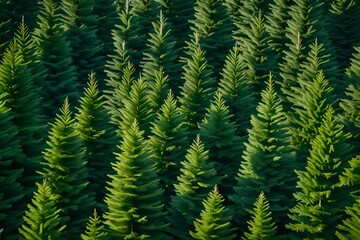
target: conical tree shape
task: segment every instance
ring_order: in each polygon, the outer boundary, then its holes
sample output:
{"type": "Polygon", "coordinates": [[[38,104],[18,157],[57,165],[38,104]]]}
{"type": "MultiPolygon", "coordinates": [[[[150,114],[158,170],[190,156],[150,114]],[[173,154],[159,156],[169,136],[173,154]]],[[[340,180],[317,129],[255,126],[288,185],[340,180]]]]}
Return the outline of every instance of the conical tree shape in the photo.
{"type": "Polygon", "coordinates": [[[185,123],[185,116],[181,114],[176,100],[170,90],[164,103],[159,110],[154,121],[152,123],[151,130],[151,134],[148,142],[155,160],[156,161],[157,171],[160,178],[160,185],[165,191],[165,203],[169,204],[170,197],[174,194],[174,184],[180,173],[180,161],[185,158],[187,147],[189,143],[187,136],[187,127],[185,123]]]}
{"type": "Polygon", "coordinates": [[[190,231],[190,235],[195,239],[199,239],[204,240],[204,239],[223,240],[230,240],[235,239],[236,235],[234,232],[235,229],[231,227],[232,213],[229,209],[224,206],[224,197],[220,194],[216,185],[213,190],[209,194],[207,198],[202,201],[203,209],[200,214],[200,218],[198,218],[194,221],[195,231],[190,231]]]}
{"type": "Polygon", "coordinates": [[[149,89],[149,101],[153,112],[157,112],[160,108],[163,103],[164,103],[168,93],[171,88],[169,86],[169,78],[167,74],[166,76],[163,70],[163,67],[160,67],[155,73],[155,74],[154,78],[150,81],[148,81],[149,89]]]}
{"type": "Polygon", "coordinates": [[[223,177],[222,181],[218,186],[225,196],[227,196],[232,193],[232,189],[235,183],[235,179],[239,165],[240,165],[241,157],[239,154],[242,150],[240,138],[236,134],[236,128],[231,119],[232,116],[229,112],[221,93],[217,92],[207,111],[204,121],[200,125],[200,135],[204,144],[209,150],[209,159],[215,163],[216,170],[219,176],[223,177]]]}
{"type": "Polygon", "coordinates": [[[108,183],[108,192],[105,199],[108,209],[104,216],[106,220],[105,223],[109,229],[109,234],[111,237],[125,239],[166,239],[165,231],[167,227],[163,220],[165,215],[161,201],[163,191],[159,186],[159,179],[156,173],[156,168],[154,159],[151,155],[150,149],[144,139],[143,134],[144,132],[140,130],[135,120],[132,125],[123,131],[123,141],[119,148],[120,152],[116,154],[117,161],[112,164],[114,173],[109,175],[111,179],[108,183]]]}
{"type": "Polygon", "coordinates": [[[233,115],[233,120],[236,124],[237,130],[237,135],[242,136],[247,135],[247,129],[251,128],[250,122],[250,118],[251,114],[255,112],[254,109],[256,108],[253,87],[250,82],[246,75],[246,65],[242,57],[239,47],[236,44],[230,51],[226,58],[225,64],[222,73],[222,78],[220,79],[218,91],[222,94],[229,108],[230,113],[233,115]]]}
{"type": "Polygon", "coordinates": [[[251,215],[251,220],[247,221],[248,227],[248,231],[244,233],[245,236],[241,239],[247,240],[270,239],[276,239],[275,234],[276,236],[276,226],[272,218],[269,203],[266,198],[264,193],[261,192],[256,201],[252,210],[250,211],[251,215]]]}
{"type": "Polygon", "coordinates": [[[356,198],[360,198],[360,155],[358,155],[354,157],[349,161],[349,164],[345,169],[343,173],[340,177],[340,182],[342,186],[347,186],[348,188],[351,192],[352,197],[356,198]]]}
{"type": "Polygon", "coordinates": [[[87,224],[85,233],[83,234],[81,234],[81,239],[84,240],[99,240],[106,239],[107,233],[104,226],[100,216],[99,217],[95,208],[93,215],[93,216],[90,217],[87,224]]]}
{"type": "Polygon", "coordinates": [[[311,143],[310,155],[305,170],[296,171],[298,178],[297,186],[299,190],[294,194],[297,204],[291,209],[289,216],[291,221],[286,227],[297,233],[300,237],[333,239],[335,235],[335,228],[340,222],[343,216],[344,209],[349,201],[349,190],[339,185],[339,176],[343,171],[349,156],[351,149],[350,145],[346,143],[350,136],[349,134],[343,132],[343,125],[339,123],[333,109],[329,108],[325,115],[323,122],[319,130],[319,134],[315,137],[311,143]]]}
{"type": "Polygon", "coordinates": [[[24,217],[24,221],[25,221],[19,230],[20,235],[20,239],[32,240],[45,239],[58,239],[62,237],[62,233],[66,227],[65,225],[62,226],[60,215],[62,210],[58,208],[57,203],[59,196],[54,193],[49,183],[45,179],[42,184],[37,183],[38,190],[34,194],[31,204],[28,204],[28,209],[25,213],[24,217]]]}
{"type": "Polygon", "coordinates": [[[180,239],[191,239],[189,232],[193,227],[193,222],[200,213],[201,205],[201,201],[206,198],[207,194],[212,188],[222,180],[218,176],[214,166],[214,163],[209,160],[208,151],[204,149],[204,146],[199,137],[197,137],[190,146],[186,155],[186,160],[180,162],[182,166],[180,170],[181,172],[178,178],[178,182],[174,185],[176,195],[172,197],[169,209],[168,208],[170,214],[168,220],[170,224],[169,234],[175,238],[180,237],[180,239]]]}
{"type": "Polygon", "coordinates": [[[88,86],[84,90],[84,95],[80,98],[79,103],[78,111],[75,116],[76,120],[76,130],[80,137],[83,141],[85,146],[85,159],[89,177],[88,192],[94,193],[97,204],[101,204],[105,194],[105,185],[107,177],[111,170],[111,164],[114,160],[113,152],[115,151],[116,145],[115,128],[109,125],[109,115],[104,107],[103,97],[98,90],[98,85],[94,73],[89,75],[88,86]]]}
{"type": "Polygon", "coordinates": [[[337,226],[336,236],[341,240],[350,240],[357,239],[360,235],[360,228],[359,230],[360,222],[360,200],[358,197],[358,200],[352,206],[346,207],[346,213],[348,217],[347,219],[343,221],[340,225],[337,226]]]}
{"type": "Polygon", "coordinates": [[[184,67],[183,79],[186,80],[181,88],[181,95],[179,98],[181,112],[186,115],[186,120],[189,125],[191,133],[190,138],[194,139],[199,128],[198,125],[202,120],[213,96],[216,86],[216,82],[211,69],[207,64],[205,57],[205,52],[201,48],[199,42],[198,35],[194,33],[193,39],[188,44],[187,58],[185,59],[186,63],[184,67]]]}
{"type": "Polygon", "coordinates": [[[238,216],[235,220],[240,226],[241,229],[244,229],[243,221],[248,215],[245,210],[250,209],[256,198],[259,191],[267,193],[274,219],[277,225],[283,222],[286,219],[287,209],[293,205],[291,198],[296,181],[294,171],[296,169],[295,154],[290,145],[290,138],[289,123],[283,111],[280,99],[274,89],[274,80],[270,74],[267,88],[262,93],[262,99],[257,108],[257,114],[252,116],[251,121],[252,127],[249,131],[249,138],[245,145],[245,149],[243,153],[243,157],[234,188],[235,194],[228,197],[235,203],[234,207],[238,216]]]}
{"type": "Polygon", "coordinates": [[[64,103],[51,126],[47,143],[48,147],[44,150],[44,168],[41,173],[53,190],[54,194],[59,195],[59,197],[56,201],[57,208],[62,209],[63,213],[61,214],[68,226],[64,236],[69,237],[80,236],[81,229],[85,228],[86,220],[95,204],[94,196],[89,194],[87,189],[88,179],[88,173],[85,165],[84,154],[84,147],[80,137],[76,131],[75,120],[71,116],[68,99],[66,99],[64,103]]]}
{"type": "Polygon", "coordinates": [[[17,134],[17,127],[13,124],[10,110],[6,108],[4,102],[0,101],[0,179],[1,184],[0,187],[0,229],[5,230],[2,234],[2,238],[12,239],[16,238],[17,227],[21,224],[21,217],[24,210],[24,206],[19,207],[24,196],[24,188],[19,182],[22,176],[23,169],[17,161],[22,161],[25,157],[22,152],[20,143],[16,136],[17,134]]]}
{"type": "Polygon", "coordinates": [[[75,102],[79,95],[79,84],[77,80],[77,71],[75,65],[73,65],[72,52],[70,45],[67,41],[64,32],[61,28],[61,21],[60,8],[58,3],[52,0],[45,0],[40,2],[40,10],[38,17],[37,27],[34,31],[34,37],[40,58],[43,63],[46,70],[46,78],[42,84],[42,95],[44,112],[48,118],[52,120],[55,116],[58,108],[62,103],[67,96],[71,102],[75,102]]]}

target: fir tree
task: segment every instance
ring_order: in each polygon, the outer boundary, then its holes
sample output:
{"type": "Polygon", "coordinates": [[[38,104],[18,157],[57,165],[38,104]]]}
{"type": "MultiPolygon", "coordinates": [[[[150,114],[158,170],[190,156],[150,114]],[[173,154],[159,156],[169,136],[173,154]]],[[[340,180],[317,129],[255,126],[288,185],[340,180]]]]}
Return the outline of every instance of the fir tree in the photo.
{"type": "Polygon", "coordinates": [[[342,218],[344,209],[348,202],[349,194],[348,190],[339,184],[339,175],[341,174],[348,159],[351,148],[347,141],[351,135],[343,132],[343,125],[339,123],[333,109],[329,108],[325,115],[322,125],[320,126],[318,134],[311,143],[312,146],[305,170],[297,170],[298,179],[297,186],[300,189],[294,194],[297,204],[291,209],[289,215],[291,222],[285,226],[293,231],[298,232],[299,237],[303,237],[331,239],[335,237],[335,228],[340,222],[342,218]]]}
{"type": "Polygon", "coordinates": [[[176,238],[181,236],[181,239],[190,239],[189,230],[191,230],[193,226],[193,222],[200,213],[201,205],[201,201],[206,198],[208,193],[214,185],[218,184],[222,180],[218,176],[213,162],[209,160],[208,150],[205,150],[204,146],[199,137],[197,137],[193,142],[188,150],[184,161],[181,162],[181,172],[178,178],[178,182],[174,184],[176,195],[171,197],[171,202],[168,210],[170,214],[168,219],[170,223],[169,234],[176,238]]]}
{"type": "Polygon", "coordinates": [[[86,227],[86,230],[84,234],[81,234],[81,239],[84,240],[99,240],[106,239],[107,233],[105,230],[105,228],[101,219],[100,216],[99,217],[95,208],[93,215],[93,216],[90,217],[86,227]]]}
{"type": "Polygon", "coordinates": [[[359,216],[360,210],[360,200],[358,197],[358,200],[351,206],[346,207],[346,213],[348,217],[348,218],[344,220],[341,224],[337,226],[336,236],[341,240],[350,240],[358,238],[360,235],[360,231],[359,227],[360,223],[360,214],[359,216]]]}
{"type": "Polygon", "coordinates": [[[168,93],[171,88],[169,86],[169,78],[167,74],[166,76],[163,70],[163,67],[160,67],[159,70],[155,71],[155,75],[153,79],[150,81],[148,81],[149,89],[149,100],[152,110],[152,111],[156,113],[164,102],[168,93]]]}
{"type": "Polygon", "coordinates": [[[53,190],[54,194],[59,195],[59,197],[56,201],[56,207],[64,211],[60,216],[64,218],[64,222],[69,223],[64,236],[69,237],[80,236],[80,229],[85,226],[86,219],[89,214],[89,210],[95,206],[94,196],[88,193],[87,187],[88,181],[88,173],[85,165],[84,154],[84,147],[80,137],[76,131],[75,121],[72,117],[68,100],[67,98],[64,103],[51,126],[47,143],[48,147],[44,150],[44,160],[43,162],[44,168],[41,173],[53,190]]]}
{"type": "Polygon", "coordinates": [[[350,191],[351,197],[353,197],[355,202],[355,199],[360,197],[360,187],[359,189],[360,183],[360,155],[357,155],[350,160],[348,165],[340,176],[340,182],[342,186],[347,186],[350,191]]]}
{"type": "Polygon", "coordinates": [[[156,173],[156,168],[154,159],[152,156],[149,148],[143,137],[144,131],[140,131],[136,119],[132,125],[124,129],[123,134],[123,140],[118,153],[116,153],[117,161],[112,164],[114,173],[108,176],[112,179],[108,183],[108,192],[105,199],[108,209],[104,217],[106,219],[105,223],[108,227],[110,236],[123,239],[166,239],[164,233],[167,226],[163,220],[165,215],[161,201],[163,191],[159,186],[159,179],[156,173]]]}
{"type": "Polygon", "coordinates": [[[111,170],[111,163],[114,159],[113,154],[116,144],[114,127],[109,125],[109,115],[104,107],[103,97],[98,90],[98,85],[94,73],[89,75],[88,86],[84,90],[84,95],[80,98],[79,103],[80,107],[77,108],[78,112],[75,116],[76,120],[76,130],[80,137],[83,141],[86,149],[85,156],[86,165],[88,170],[89,179],[88,192],[95,193],[97,203],[100,204],[105,196],[105,186],[107,175],[111,170]]]}
{"type": "Polygon", "coordinates": [[[234,232],[235,229],[231,227],[232,213],[229,209],[224,206],[224,200],[223,196],[219,192],[216,184],[214,188],[209,194],[207,198],[202,201],[203,209],[200,214],[200,218],[198,218],[194,221],[195,231],[196,232],[190,231],[190,235],[195,239],[209,239],[228,240],[235,239],[236,235],[234,232]]]}
{"type": "Polygon", "coordinates": [[[62,235],[62,233],[66,227],[65,225],[62,226],[60,214],[62,210],[58,208],[56,203],[59,196],[54,193],[49,183],[45,179],[42,184],[37,183],[38,190],[34,192],[34,196],[29,205],[28,203],[28,209],[25,213],[24,218],[24,224],[19,228],[19,232],[21,236],[20,239],[34,240],[41,239],[59,239],[62,235]]]}
{"type": "Polygon", "coordinates": [[[251,220],[247,221],[248,227],[248,231],[243,234],[245,235],[242,239],[250,240],[265,239],[275,239],[276,229],[277,228],[272,218],[269,203],[266,198],[264,193],[262,191],[254,204],[253,210],[250,211],[251,215],[251,220]]]}

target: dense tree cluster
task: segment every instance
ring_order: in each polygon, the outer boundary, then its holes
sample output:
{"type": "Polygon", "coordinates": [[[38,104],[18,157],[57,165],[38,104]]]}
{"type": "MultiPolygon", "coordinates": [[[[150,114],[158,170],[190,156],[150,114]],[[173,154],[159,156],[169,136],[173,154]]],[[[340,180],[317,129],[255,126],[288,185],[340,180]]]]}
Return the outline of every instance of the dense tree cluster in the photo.
{"type": "Polygon", "coordinates": [[[259,239],[330,239],[351,240],[360,239],[360,20],[360,1],[353,0],[114,0],[0,0],[0,239],[150,239],[200,239],[204,240],[259,239]]]}

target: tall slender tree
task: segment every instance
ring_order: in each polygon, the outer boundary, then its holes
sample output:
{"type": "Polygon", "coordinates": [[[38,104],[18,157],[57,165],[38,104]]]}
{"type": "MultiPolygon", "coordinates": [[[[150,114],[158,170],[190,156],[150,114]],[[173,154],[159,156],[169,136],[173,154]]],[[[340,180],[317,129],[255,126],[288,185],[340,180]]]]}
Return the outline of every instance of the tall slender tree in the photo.
{"type": "Polygon", "coordinates": [[[81,234],[81,239],[84,240],[99,240],[106,239],[107,235],[107,233],[103,224],[103,221],[101,220],[101,216],[99,216],[95,208],[93,215],[89,218],[89,219],[87,224],[85,233],[83,234],[81,234]]]}

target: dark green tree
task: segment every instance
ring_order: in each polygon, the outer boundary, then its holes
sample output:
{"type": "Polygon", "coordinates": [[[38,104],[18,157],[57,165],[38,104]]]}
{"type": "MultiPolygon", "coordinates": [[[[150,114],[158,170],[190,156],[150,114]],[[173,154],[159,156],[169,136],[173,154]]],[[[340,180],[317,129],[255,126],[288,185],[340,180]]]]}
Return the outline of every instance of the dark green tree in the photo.
{"type": "Polygon", "coordinates": [[[262,98],[257,107],[257,114],[251,116],[251,121],[252,127],[249,131],[249,137],[247,142],[245,142],[245,149],[243,153],[243,157],[238,174],[236,178],[237,183],[234,187],[235,194],[228,196],[233,201],[235,211],[238,217],[234,220],[239,224],[240,228],[244,230],[243,219],[248,219],[249,215],[245,210],[251,209],[259,191],[262,191],[267,194],[274,220],[277,225],[282,224],[286,218],[287,210],[294,204],[291,198],[296,181],[294,171],[297,166],[295,160],[295,154],[290,145],[290,136],[289,123],[283,111],[280,99],[274,89],[274,80],[270,74],[267,87],[261,94],[262,98]]]}
{"type": "Polygon", "coordinates": [[[119,149],[120,150],[116,155],[117,161],[112,164],[114,172],[109,175],[110,179],[107,188],[108,192],[105,199],[108,209],[104,216],[106,220],[105,223],[109,229],[109,234],[111,237],[125,239],[166,239],[165,231],[167,227],[164,221],[165,214],[161,200],[164,191],[159,186],[159,178],[157,175],[155,161],[151,154],[149,147],[143,136],[144,132],[140,130],[135,119],[132,125],[124,129],[123,134],[123,140],[119,149]]]}
{"type": "Polygon", "coordinates": [[[358,197],[358,200],[351,206],[346,207],[346,213],[348,218],[344,220],[341,224],[337,226],[336,236],[341,240],[349,240],[356,239],[359,235],[360,237],[360,231],[359,227],[360,223],[360,200],[358,197]]]}
{"type": "Polygon", "coordinates": [[[37,183],[38,188],[33,197],[30,204],[28,204],[28,209],[25,213],[24,218],[24,222],[19,230],[20,235],[20,239],[32,240],[45,239],[58,239],[62,237],[62,233],[66,227],[66,225],[62,225],[60,216],[62,210],[58,208],[57,203],[59,196],[53,192],[50,184],[45,179],[42,184],[37,183]]]}
{"type": "Polygon", "coordinates": [[[170,222],[169,234],[173,236],[176,239],[191,239],[189,231],[193,229],[193,221],[200,215],[201,203],[202,201],[216,184],[220,183],[221,179],[218,175],[215,169],[214,163],[209,160],[209,151],[205,150],[204,146],[199,137],[197,137],[193,142],[188,150],[184,161],[181,162],[181,172],[178,178],[178,182],[174,184],[176,195],[171,197],[171,201],[169,209],[169,217],[168,221],[170,222]]]}
{"type": "Polygon", "coordinates": [[[47,147],[44,152],[44,159],[43,163],[44,167],[40,174],[45,178],[55,194],[59,196],[56,202],[56,207],[64,212],[60,215],[68,226],[64,236],[69,237],[80,236],[81,229],[85,228],[86,221],[91,211],[95,206],[94,196],[88,192],[87,186],[88,182],[88,172],[86,168],[86,163],[84,159],[84,146],[79,135],[76,130],[75,119],[72,118],[68,100],[67,97],[64,103],[51,126],[47,143],[47,147]]]}
{"type": "Polygon", "coordinates": [[[236,235],[234,232],[235,229],[231,227],[232,214],[231,210],[224,205],[225,200],[219,191],[216,185],[215,185],[214,189],[210,192],[207,198],[202,201],[203,209],[200,214],[200,218],[198,218],[194,221],[195,231],[190,231],[190,235],[195,239],[199,239],[204,240],[204,239],[223,240],[230,240],[235,239],[236,235]]]}
{"type": "Polygon", "coordinates": [[[98,215],[96,209],[95,209],[93,214],[89,219],[87,224],[85,233],[83,234],[81,234],[81,239],[84,240],[99,240],[106,239],[107,235],[107,233],[103,224],[103,221],[101,220],[101,216],[98,215]]]}
{"type": "Polygon", "coordinates": [[[310,153],[305,170],[297,170],[298,179],[297,186],[299,190],[294,194],[297,204],[292,209],[291,207],[289,216],[291,220],[286,226],[300,237],[331,239],[335,237],[336,226],[343,220],[345,206],[349,203],[349,191],[339,184],[339,176],[343,171],[349,158],[349,153],[352,147],[347,142],[351,134],[343,133],[343,126],[338,120],[332,108],[329,108],[325,114],[322,124],[319,129],[318,135],[312,140],[310,153]]]}
{"type": "Polygon", "coordinates": [[[42,85],[42,93],[44,113],[45,113],[49,120],[54,118],[58,108],[67,96],[71,102],[75,102],[79,95],[79,84],[77,80],[77,71],[72,58],[72,50],[69,43],[66,39],[63,29],[61,27],[61,19],[59,3],[53,0],[45,0],[39,1],[40,7],[40,11],[38,15],[38,20],[36,29],[34,31],[34,37],[37,48],[37,52],[46,70],[46,77],[42,85]]]}
{"type": "Polygon", "coordinates": [[[115,127],[109,125],[110,117],[107,111],[104,107],[104,97],[99,93],[98,86],[94,73],[89,75],[88,85],[84,90],[84,95],[80,98],[79,103],[78,111],[75,116],[76,122],[76,130],[85,145],[85,159],[89,177],[88,192],[95,193],[95,198],[98,205],[102,203],[105,195],[105,185],[107,177],[111,170],[111,164],[109,164],[115,160],[113,153],[116,148],[116,144],[115,127]]]}
{"type": "Polygon", "coordinates": [[[245,235],[242,239],[250,240],[267,239],[275,239],[276,231],[276,226],[272,218],[272,214],[269,203],[266,198],[264,193],[261,192],[256,201],[252,210],[250,211],[251,215],[251,220],[247,221],[248,227],[248,231],[243,234],[245,235]]]}

